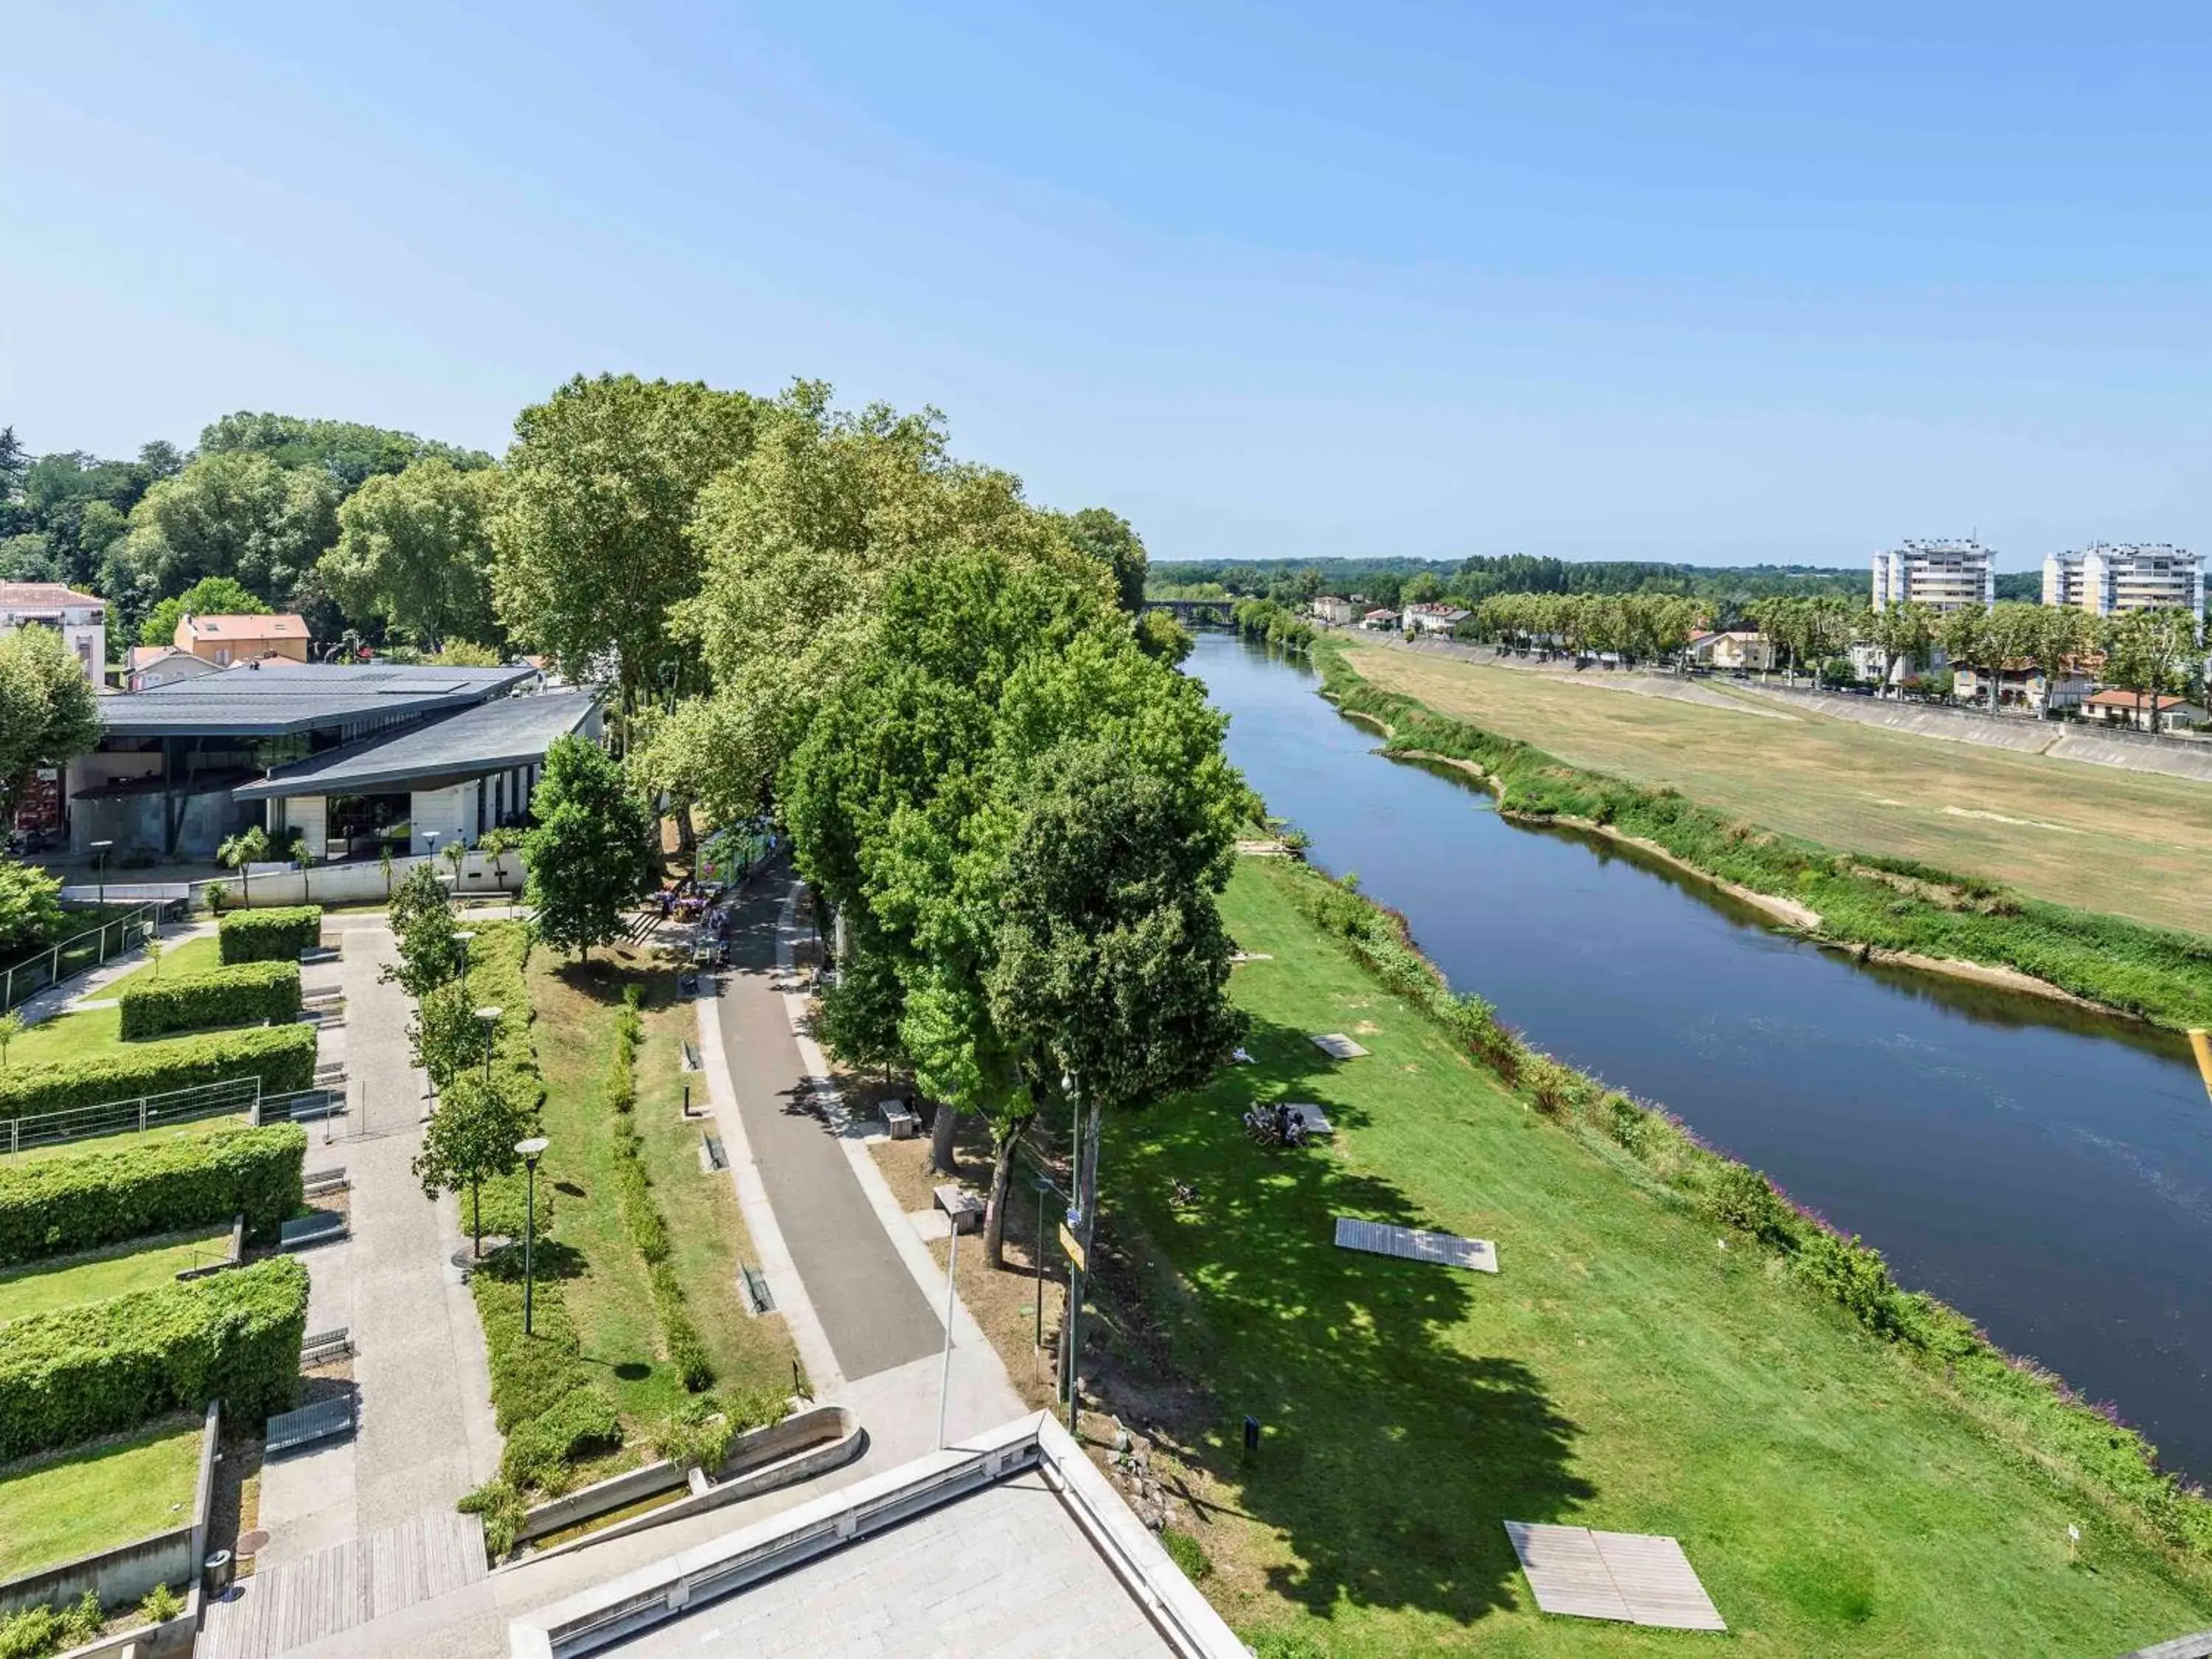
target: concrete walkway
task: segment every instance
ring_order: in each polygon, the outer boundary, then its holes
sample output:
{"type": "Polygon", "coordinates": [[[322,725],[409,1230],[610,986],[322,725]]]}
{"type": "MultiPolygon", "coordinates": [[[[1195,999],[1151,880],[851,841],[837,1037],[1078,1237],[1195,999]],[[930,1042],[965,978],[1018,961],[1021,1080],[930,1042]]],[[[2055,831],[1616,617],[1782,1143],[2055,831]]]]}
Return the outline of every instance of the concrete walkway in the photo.
{"type": "Polygon", "coordinates": [[[408,1165],[420,1145],[424,1081],[410,1062],[406,995],[376,973],[394,954],[392,937],[380,918],[332,918],[328,930],[345,935],[338,979],[348,1000],[344,1040],[352,1100],[337,1139],[325,1147],[319,1125],[311,1126],[310,1167],[343,1166],[350,1182],[351,1237],[303,1255],[311,1279],[309,1328],[350,1328],[360,1424],[357,1437],[270,1462],[263,1471],[258,1523],[270,1536],[256,1565],[276,1566],[335,1544],[397,1526],[427,1510],[449,1510],[459,1498],[495,1472],[501,1447],[489,1402],[489,1371],[473,1303],[449,1261],[460,1242],[458,1211],[450,1197],[431,1206],[408,1165]]]}
{"type": "Polygon", "coordinates": [[[717,1020],[742,1130],[789,1255],[805,1291],[842,1381],[859,1379],[938,1354],[944,1342],[944,1325],[930,1306],[856,1179],[835,1130],[815,1109],[809,1066],[799,1052],[784,1000],[786,970],[778,964],[779,929],[795,878],[779,872],[761,879],[738,906],[732,931],[732,968],[721,977],[716,998],[701,1003],[701,1018],[717,1020]]]}

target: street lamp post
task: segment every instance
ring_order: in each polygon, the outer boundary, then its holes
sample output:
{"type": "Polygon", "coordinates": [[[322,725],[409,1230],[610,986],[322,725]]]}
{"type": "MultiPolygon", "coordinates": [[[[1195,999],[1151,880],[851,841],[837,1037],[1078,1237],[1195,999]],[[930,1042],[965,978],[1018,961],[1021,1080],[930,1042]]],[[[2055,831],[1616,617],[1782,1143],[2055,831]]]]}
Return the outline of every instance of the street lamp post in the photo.
{"type": "Polygon", "coordinates": [[[1042,1313],[1045,1278],[1045,1247],[1047,1198],[1056,1190],[1048,1178],[1038,1175],[1033,1181],[1037,1218],[1036,1247],[1033,1261],[1036,1280],[1036,1321],[1034,1346],[1042,1351],[1042,1313]]]}
{"type": "Polygon", "coordinates": [[[532,1137],[517,1143],[515,1150],[524,1158],[526,1169],[525,1335],[532,1335],[534,1282],[534,1179],[538,1162],[550,1144],[545,1137],[532,1137]]]}
{"type": "Polygon", "coordinates": [[[494,1041],[497,1024],[503,1013],[503,1008],[499,1006],[478,1006],[474,1012],[474,1016],[483,1028],[484,1036],[484,1079],[487,1087],[490,1084],[494,1041]]]}
{"type": "Polygon", "coordinates": [[[470,947],[477,934],[471,930],[459,930],[453,935],[459,950],[459,975],[461,981],[465,982],[469,969],[470,947]]]}
{"type": "MultiPolygon", "coordinates": [[[[105,905],[105,868],[108,854],[113,844],[112,840],[99,840],[89,842],[89,848],[97,856],[98,906],[104,912],[105,905]]],[[[103,915],[103,942],[105,934],[105,922],[103,915]]]]}

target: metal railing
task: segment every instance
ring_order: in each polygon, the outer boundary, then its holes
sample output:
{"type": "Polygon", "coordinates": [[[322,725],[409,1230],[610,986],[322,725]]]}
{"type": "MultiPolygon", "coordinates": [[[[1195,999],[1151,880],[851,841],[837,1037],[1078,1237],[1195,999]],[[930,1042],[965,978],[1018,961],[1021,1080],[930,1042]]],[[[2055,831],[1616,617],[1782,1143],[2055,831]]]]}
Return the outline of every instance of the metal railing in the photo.
{"type": "Polygon", "coordinates": [[[37,1148],[179,1124],[222,1115],[244,1115],[252,1117],[261,1103],[261,1085],[258,1077],[246,1077],[84,1107],[0,1120],[0,1146],[9,1157],[37,1148]]]}
{"type": "Polygon", "coordinates": [[[160,905],[146,903],[119,918],[84,931],[0,970],[0,1014],[3,1014],[34,994],[62,981],[96,967],[143,943],[154,924],[160,905]]]}

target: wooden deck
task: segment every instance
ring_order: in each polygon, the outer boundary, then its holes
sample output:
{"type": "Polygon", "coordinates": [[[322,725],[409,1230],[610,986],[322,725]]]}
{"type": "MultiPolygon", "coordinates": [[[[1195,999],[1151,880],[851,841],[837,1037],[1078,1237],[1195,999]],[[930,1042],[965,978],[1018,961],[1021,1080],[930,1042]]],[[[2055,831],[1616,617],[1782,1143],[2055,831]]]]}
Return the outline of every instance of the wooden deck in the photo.
{"type": "Polygon", "coordinates": [[[1580,1527],[1507,1522],[1505,1525],[1540,1609],[1548,1613],[1609,1620],[1660,1628],[1725,1631],[1725,1625],[1675,1538],[1596,1531],[1580,1527]]]}
{"type": "Polygon", "coordinates": [[[444,1512],[422,1515],[394,1528],[350,1540],[240,1582],[228,1598],[209,1603],[196,1652],[198,1659],[274,1659],[297,1648],[477,1582],[489,1574],[481,1522],[475,1516],[444,1512]]]}
{"type": "Polygon", "coordinates": [[[1336,1218],[1334,1243],[1341,1248],[1418,1261],[1431,1261],[1494,1274],[1499,1271],[1495,1245],[1487,1241],[1340,1217],[1336,1218]]]}

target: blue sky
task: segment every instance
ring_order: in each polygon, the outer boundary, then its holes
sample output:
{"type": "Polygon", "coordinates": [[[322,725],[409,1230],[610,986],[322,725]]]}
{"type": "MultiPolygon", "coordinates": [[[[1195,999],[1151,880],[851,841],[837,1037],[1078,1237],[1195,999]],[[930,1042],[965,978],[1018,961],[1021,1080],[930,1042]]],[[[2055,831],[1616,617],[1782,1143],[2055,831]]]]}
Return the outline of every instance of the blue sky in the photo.
{"type": "Polygon", "coordinates": [[[239,407],[358,418],[499,450],[517,409],[578,370],[625,369],[769,392],[799,374],[830,380],[842,399],[943,408],[960,453],[1021,472],[1039,501],[1126,512],[1160,557],[1497,553],[1855,562],[1896,536],[1980,532],[2015,568],[2090,536],[2211,543],[2212,9],[2199,5],[1626,3],[1109,7],[659,6],[123,7],[17,3],[0,33],[0,413],[33,447],[125,453],[239,407]]]}

